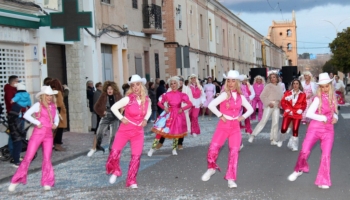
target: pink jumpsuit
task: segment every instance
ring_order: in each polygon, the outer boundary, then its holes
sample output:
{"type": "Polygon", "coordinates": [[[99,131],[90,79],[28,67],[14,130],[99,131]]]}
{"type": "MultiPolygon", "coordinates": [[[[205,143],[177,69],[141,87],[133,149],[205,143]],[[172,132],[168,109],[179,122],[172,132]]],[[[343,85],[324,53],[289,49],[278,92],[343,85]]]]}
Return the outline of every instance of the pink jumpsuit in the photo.
{"type": "MultiPolygon", "coordinates": [[[[228,164],[227,171],[225,177],[226,180],[236,180],[237,167],[238,163],[239,151],[241,143],[241,133],[240,128],[239,121],[235,120],[227,120],[226,122],[219,120],[218,124],[213,136],[208,150],[207,159],[208,169],[220,169],[216,162],[220,149],[224,144],[227,138],[229,141],[229,147],[228,164]]],[[[241,95],[237,95],[236,101],[232,96],[227,100],[220,103],[220,112],[226,115],[231,116],[239,116],[242,104],[242,100],[241,95]]]]}
{"type": "Polygon", "coordinates": [[[255,96],[253,100],[252,101],[252,106],[254,110],[253,114],[251,115],[251,119],[254,120],[256,119],[256,117],[255,111],[257,104],[259,108],[258,118],[258,121],[261,121],[263,113],[263,104],[260,98],[260,94],[261,94],[264,88],[264,84],[259,84],[255,83],[253,86],[253,88],[255,92],[255,96]]]}
{"type": "Polygon", "coordinates": [[[331,153],[333,145],[334,137],[334,125],[330,122],[332,122],[335,106],[331,108],[328,101],[328,95],[322,93],[322,99],[319,101],[322,101],[321,113],[319,113],[317,108],[316,114],[326,115],[327,119],[326,123],[319,121],[315,120],[311,120],[304,140],[302,146],[298,159],[295,166],[294,171],[298,171],[309,172],[309,165],[307,161],[313,147],[318,140],[320,140],[320,145],[322,152],[320,164],[318,173],[316,178],[315,185],[324,185],[331,186],[331,179],[330,174],[331,170],[330,167],[331,157],[331,153]]]}
{"type": "Polygon", "coordinates": [[[30,138],[25,156],[19,167],[13,177],[11,183],[15,184],[19,183],[26,184],[27,182],[27,175],[29,166],[34,156],[40,145],[42,145],[43,160],[42,163],[42,171],[41,186],[48,186],[53,187],[55,182],[54,172],[53,167],[51,161],[52,150],[53,144],[53,136],[52,129],[53,123],[50,119],[49,113],[51,111],[51,120],[55,119],[56,111],[56,107],[54,103],[49,104],[49,111],[47,110],[45,106],[41,105],[40,104],[41,110],[40,114],[37,114],[37,120],[41,122],[42,127],[38,129],[36,125],[30,138]]]}
{"type": "Polygon", "coordinates": [[[149,102],[149,98],[146,98],[144,105],[137,103],[137,97],[134,93],[129,95],[130,101],[125,107],[125,117],[129,120],[128,124],[121,123],[115,137],[115,139],[110,153],[106,165],[106,170],[107,174],[112,174],[116,176],[121,176],[122,172],[120,168],[120,162],[121,152],[124,147],[128,141],[130,141],[131,153],[131,159],[129,165],[128,174],[126,180],[126,186],[128,187],[132,185],[137,183],[136,177],[139,169],[140,164],[140,160],[143,148],[144,140],[144,127],[135,125],[136,124],[141,124],[147,114],[147,110],[149,102]]]}

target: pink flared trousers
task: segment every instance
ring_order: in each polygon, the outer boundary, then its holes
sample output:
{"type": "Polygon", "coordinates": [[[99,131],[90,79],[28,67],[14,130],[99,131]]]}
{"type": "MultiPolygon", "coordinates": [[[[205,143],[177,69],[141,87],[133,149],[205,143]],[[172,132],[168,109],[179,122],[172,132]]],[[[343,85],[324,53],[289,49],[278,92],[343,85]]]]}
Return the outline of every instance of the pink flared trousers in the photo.
{"type": "Polygon", "coordinates": [[[35,127],[33,131],[32,135],[29,141],[26,153],[24,158],[16,172],[12,178],[11,183],[17,184],[18,183],[27,184],[27,177],[28,169],[32,160],[40,145],[42,145],[43,158],[42,165],[42,172],[41,185],[44,186],[50,186],[50,187],[54,186],[55,180],[53,167],[51,161],[52,150],[53,144],[53,135],[51,127],[44,127],[40,128],[35,127]]]}
{"type": "Polygon", "coordinates": [[[316,185],[324,185],[331,186],[331,175],[330,177],[331,171],[330,167],[331,159],[331,153],[333,145],[334,137],[334,126],[331,124],[325,124],[321,122],[313,120],[310,124],[307,131],[305,138],[302,145],[302,149],[300,153],[294,170],[297,171],[309,172],[309,166],[307,161],[313,147],[318,140],[320,140],[320,145],[322,153],[321,158],[320,164],[317,176],[315,182],[316,185]]]}
{"type": "Polygon", "coordinates": [[[239,123],[237,120],[228,120],[225,122],[219,120],[217,127],[210,144],[208,151],[207,157],[208,169],[220,169],[216,162],[220,149],[224,144],[227,138],[229,142],[228,168],[225,177],[226,180],[236,180],[237,176],[236,177],[237,172],[239,152],[239,150],[241,143],[241,135],[239,123]]]}

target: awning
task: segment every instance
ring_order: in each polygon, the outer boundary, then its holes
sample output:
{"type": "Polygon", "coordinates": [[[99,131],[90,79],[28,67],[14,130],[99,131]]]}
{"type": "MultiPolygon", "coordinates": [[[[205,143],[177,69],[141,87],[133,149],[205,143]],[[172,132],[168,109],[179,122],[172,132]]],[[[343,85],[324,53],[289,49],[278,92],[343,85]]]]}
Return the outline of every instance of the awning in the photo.
{"type": "Polygon", "coordinates": [[[40,26],[49,26],[50,24],[49,16],[46,15],[38,16],[24,13],[16,12],[8,10],[0,9],[0,25],[4,25],[14,27],[26,28],[39,29],[40,26]]]}

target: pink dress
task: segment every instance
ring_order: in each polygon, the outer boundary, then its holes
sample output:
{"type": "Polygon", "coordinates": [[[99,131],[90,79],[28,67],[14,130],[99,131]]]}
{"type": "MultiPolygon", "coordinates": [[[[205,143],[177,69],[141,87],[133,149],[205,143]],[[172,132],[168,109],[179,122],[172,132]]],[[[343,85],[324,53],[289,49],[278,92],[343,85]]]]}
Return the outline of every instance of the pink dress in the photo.
{"type": "Polygon", "coordinates": [[[210,83],[206,84],[204,87],[204,91],[206,96],[206,100],[204,104],[203,105],[204,107],[208,107],[209,103],[213,100],[216,93],[216,88],[214,84],[210,83]]]}
{"type": "Polygon", "coordinates": [[[157,134],[161,135],[165,138],[181,138],[187,135],[187,128],[186,119],[185,115],[184,110],[188,109],[193,106],[187,95],[181,92],[177,91],[171,91],[166,93],[162,97],[162,101],[158,102],[158,106],[164,109],[164,103],[168,103],[169,113],[163,112],[157,119],[153,126],[152,131],[157,134]],[[181,107],[181,103],[186,103],[186,107],[181,107]],[[179,113],[179,111],[181,108],[183,112],[179,113]]]}

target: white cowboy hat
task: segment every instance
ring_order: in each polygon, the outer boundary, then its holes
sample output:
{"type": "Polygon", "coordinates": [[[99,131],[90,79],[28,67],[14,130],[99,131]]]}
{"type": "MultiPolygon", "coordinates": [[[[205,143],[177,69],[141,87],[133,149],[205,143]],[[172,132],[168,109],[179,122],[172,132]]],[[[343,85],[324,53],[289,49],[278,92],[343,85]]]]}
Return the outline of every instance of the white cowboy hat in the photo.
{"type": "Polygon", "coordinates": [[[238,71],[234,70],[230,70],[227,75],[227,77],[224,73],[223,76],[225,79],[236,79],[241,80],[242,77],[241,76],[238,71]]]}
{"type": "Polygon", "coordinates": [[[246,76],[248,75],[243,75],[245,74],[239,76],[241,77],[239,78],[241,82],[242,81],[250,79],[246,76]]]}
{"type": "Polygon", "coordinates": [[[128,81],[129,86],[131,83],[139,82],[143,83],[145,85],[147,81],[146,80],[145,78],[141,78],[139,75],[135,74],[134,76],[133,74],[130,81],[128,81]]]}
{"type": "Polygon", "coordinates": [[[40,96],[43,94],[50,95],[54,95],[58,93],[59,92],[55,90],[51,90],[53,89],[49,86],[42,86],[41,89],[41,91],[35,95],[35,98],[40,99],[40,96]]]}
{"type": "Polygon", "coordinates": [[[332,78],[330,78],[328,73],[323,73],[319,74],[319,81],[316,83],[319,85],[327,84],[328,83],[332,81],[333,81],[334,78],[330,79],[332,78]]]}

